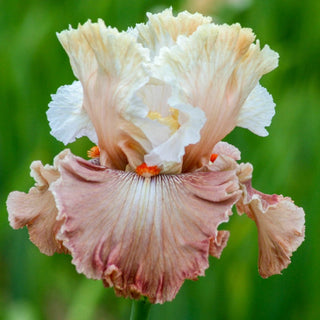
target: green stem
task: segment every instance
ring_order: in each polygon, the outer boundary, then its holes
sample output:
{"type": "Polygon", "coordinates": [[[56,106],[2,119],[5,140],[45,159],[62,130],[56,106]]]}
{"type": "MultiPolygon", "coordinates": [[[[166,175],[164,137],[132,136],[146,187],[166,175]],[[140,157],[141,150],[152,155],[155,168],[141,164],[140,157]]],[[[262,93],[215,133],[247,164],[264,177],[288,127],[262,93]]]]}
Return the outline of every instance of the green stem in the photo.
{"type": "Polygon", "coordinates": [[[151,305],[147,300],[133,300],[132,303],[131,311],[130,320],[148,320],[149,318],[149,313],[151,305]]]}

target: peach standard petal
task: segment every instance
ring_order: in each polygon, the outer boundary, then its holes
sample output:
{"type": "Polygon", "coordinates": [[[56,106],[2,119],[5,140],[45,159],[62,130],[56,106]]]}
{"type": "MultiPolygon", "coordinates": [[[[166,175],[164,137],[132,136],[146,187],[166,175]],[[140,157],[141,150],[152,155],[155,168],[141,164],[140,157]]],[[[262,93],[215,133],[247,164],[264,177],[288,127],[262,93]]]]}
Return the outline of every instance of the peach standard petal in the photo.
{"type": "Polygon", "coordinates": [[[60,253],[67,252],[61,241],[56,239],[56,235],[63,221],[56,221],[57,214],[57,210],[53,196],[49,190],[50,184],[57,180],[60,176],[56,166],[57,162],[66,154],[63,150],[55,159],[55,166],[44,165],[39,161],[34,161],[31,166],[31,176],[33,176],[36,182],[35,187],[32,187],[27,194],[22,192],[15,191],[10,193],[7,202],[7,207],[9,214],[9,221],[11,226],[15,229],[21,228],[27,226],[31,240],[39,249],[43,254],[51,255],[56,252],[60,253]]]}
{"type": "Polygon", "coordinates": [[[250,166],[246,166],[241,172],[244,178],[246,171],[248,180],[242,183],[243,195],[239,202],[236,204],[237,209],[240,214],[244,213],[256,223],[258,229],[259,259],[258,263],[260,275],[265,278],[275,274],[281,274],[281,271],[289,265],[292,254],[300,246],[304,239],[305,229],[304,225],[305,221],[303,209],[295,205],[291,198],[280,195],[270,195],[264,194],[252,188],[250,174],[249,176],[250,166]]]}
{"type": "Polygon", "coordinates": [[[220,223],[228,221],[232,205],[239,199],[238,181],[234,170],[222,172],[199,172],[191,174],[173,175],[161,175],[150,178],[144,178],[132,173],[102,168],[70,154],[60,164],[61,178],[51,186],[60,212],[58,218],[64,221],[58,237],[70,251],[78,272],[83,273],[90,278],[103,280],[106,286],[113,286],[118,295],[126,297],[137,298],[141,295],[147,296],[154,303],[162,303],[174,298],[185,279],[195,279],[200,275],[204,275],[204,271],[208,266],[208,253],[219,257],[226,241],[225,233],[216,231],[220,223]]]}
{"type": "MultiPolygon", "coordinates": [[[[275,68],[278,63],[278,55],[267,46],[261,49],[259,42],[253,43],[255,36],[251,29],[243,28],[238,24],[230,25],[218,25],[212,24],[202,24],[189,36],[182,36],[178,37],[176,45],[168,48],[164,47],[156,58],[153,67],[154,76],[172,85],[172,93],[171,102],[186,104],[201,108],[205,113],[207,120],[201,131],[201,139],[198,143],[187,146],[183,162],[183,172],[191,171],[202,166],[210,156],[210,152],[217,143],[233,130],[237,123],[241,109],[249,95],[256,86],[261,77],[275,68]]],[[[254,108],[249,107],[246,113],[246,120],[251,119],[243,125],[251,129],[252,115],[254,108]]],[[[261,122],[263,128],[269,120],[261,122]]]]}
{"type": "Polygon", "coordinates": [[[101,151],[101,163],[107,166],[124,170],[127,164],[143,162],[143,153],[138,152],[149,143],[142,131],[124,118],[130,105],[130,100],[135,92],[148,82],[149,78],[145,65],[149,59],[148,50],[137,43],[135,38],[131,35],[106,26],[101,19],[96,24],[89,21],[75,29],[65,30],[58,34],[58,38],[69,56],[71,65],[75,75],[81,82],[83,89],[83,108],[94,126],[98,139],[98,144],[101,151]]]}
{"type": "Polygon", "coordinates": [[[137,41],[150,50],[151,59],[159,54],[161,48],[173,46],[176,42],[178,37],[184,35],[189,36],[201,25],[210,23],[213,19],[210,17],[205,17],[199,13],[191,14],[186,11],[180,13],[176,16],[173,16],[171,7],[161,12],[156,14],[147,13],[148,21],[146,24],[142,23],[137,25],[134,29],[128,30],[137,37],[137,41]]]}

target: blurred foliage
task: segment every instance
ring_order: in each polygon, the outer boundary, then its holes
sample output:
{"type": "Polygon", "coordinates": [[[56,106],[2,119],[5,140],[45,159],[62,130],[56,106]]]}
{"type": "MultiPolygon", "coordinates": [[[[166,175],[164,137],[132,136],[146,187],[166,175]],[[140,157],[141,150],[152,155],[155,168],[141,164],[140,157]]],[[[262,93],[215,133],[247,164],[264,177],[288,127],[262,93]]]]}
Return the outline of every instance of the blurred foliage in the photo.
{"type": "MultiPolygon", "coordinates": [[[[245,217],[233,216],[230,223],[224,227],[231,231],[229,243],[220,260],[210,258],[210,267],[197,282],[186,281],[174,302],[154,306],[151,311],[151,319],[183,320],[200,319],[293,319],[319,319],[320,313],[319,267],[320,263],[320,220],[318,212],[320,195],[319,183],[320,81],[319,63],[320,43],[320,2],[315,0],[266,0],[238,1],[219,1],[219,6],[208,0],[203,13],[212,15],[217,22],[238,23],[253,29],[261,41],[280,53],[280,67],[262,79],[262,83],[272,94],[277,105],[277,113],[269,130],[270,134],[267,138],[258,137],[243,129],[235,129],[226,139],[240,148],[243,161],[250,161],[255,167],[253,183],[256,188],[268,193],[281,193],[291,196],[306,212],[306,241],[293,256],[293,263],[283,272],[283,276],[274,276],[266,280],[259,277],[257,270],[257,233],[254,223],[245,217]]],[[[77,274],[69,256],[57,255],[50,257],[41,254],[29,240],[26,230],[13,231],[8,225],[5,201],[10,190],[26,191],[34,184],[29,175],[29,164],[39,158],[44,163],[52,163],[53,157],[65,147],[50,135],[45,113],[50,97],[60,85],[71,83],[74,78],[66,55],[56,38],[55,32],[63,30],[70,24],[74,26],[87,20],[101,18],[108,24],[123,29],[145,20],[145,11],[157,11],[172,5],[175,12],[197,6],[197,1],[174,1],[50,0],[0,1],[0,105],[1,109],[0,124],[0,211],[0,319],[11,320],[51,320],[128,319],[131,301],[115,297],[112,289],[104,289],[101,283],[87,279],[82,275],[77,274]]],[[[85,138],[69,146],[73,152],[82,156],[91,145],[85,138]]]]}

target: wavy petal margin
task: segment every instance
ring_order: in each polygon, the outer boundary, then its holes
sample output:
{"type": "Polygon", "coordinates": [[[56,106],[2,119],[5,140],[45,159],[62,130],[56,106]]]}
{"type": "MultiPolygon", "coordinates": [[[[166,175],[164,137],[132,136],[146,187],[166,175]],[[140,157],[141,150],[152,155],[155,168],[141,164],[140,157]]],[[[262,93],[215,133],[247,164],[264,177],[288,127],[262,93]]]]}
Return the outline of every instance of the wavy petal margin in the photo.
{"type": "Polygon", "coordinates": [[[213,19],[210,17],[205,17],[198,13],[192,14],[186,11],[180,13],[175,17],[172,13],[172,8],[169,8],[157,14],[147,13],[148,21],[146,24],[137,24],[135,28],[127,30],[136,36],[138,42],[150,50],[150,54],[152,58],[158,55],[162,47],[170,47],[176,43],[178,36],[182,35],[189,36],[201,25],[210,23],[213,19]]]}
{"type": "Polygon", "coordinates": [[[270,126],[272,118],[275,114],[275,104],[272,97],[265,88],[258,84],[251,92],[242,107],[239,114],[237,121],[237,126],[245,128],[260,136],[268,136],[268,131],[264,128],[270,126]]]}
{"type": "Polygon", "coordinates": [[[66,145],[81,137],[86,136],[94,143],[97,144],[98,140],[95,130],[91,121],[83,107],[83,92],[81,83],[79,81],[75,81],[70,85],[65,85],[58,88],[57,93],[51,95],[52,100],[49,104],[49,108],[47,112],[47,116],[51,130],[51,134],[58,140],[62,142],[66,145]]]}
{"type": "Polygon", "coordinates": [[[185,149],[188,145],[196,143],[201,139],[200,131],[207,120],[203,111],[190,105],[174,105],[174,107],[179,113],[179,129],[169,137],[166,141],[152,149],[144,158],[148,165],[156,165],[159,167],[164,167],[163,173],[180,173],[181,171],[183,157],[185,153],[185,149]],[[176,168],[178,163],[179,172],[172,172],[172,167],[176,168]]]}
{"type": "Polygon", "coordinates": [[[149,166],[156,166],[161,169],[161,174],[177,174],[181,173],[182,159],[185,152],[185,147],[200,140],[200,131],[206,120],[204,112],[200,109],[189,105],[180,105],[182,104],[170,105],[168,99],[171,91],[170,87],[161,82],[159,83],[149,84],[140,89],[132,100],[129,108],[127,108],[125,115],[126,119],[132,123],[143,132],[143,134],[147,137],[150,144],[143,144],[145,152],[144,161],[149,166]]]}
{"type": "Polygon", "coordinates": [[[133,173],[107,169],[93,164],[70,154],[60,162],[61,178],[51,185],[50,189],[54,194],[59,211],[58,219],[64,221],[58,237],[70,251],[78,272],[83,273],[89,278],[103,279],[105,285],[114,287],[116,293],[121,296],[137,298],[141,295],[147,296],[154,303],[162,303],[173,299],[185,279],[196,279],[208,266],[208,252],[219,257],[226,242],[225,234],[217,231],[217,227],[223,222],[228,221],[231,207],[239,199],[238,180],[234,170],[222,172],[198,172],[193,174],[175,175],[161,175],[151,178],[143,178],[133,173]]]}
{"type": "MultiPolygon", "coordinates": [[[[65,30],[58,34],[58,38],[69,56],[74,74],[78,77],[82,84],[84,96],[83,101],[83,107],[91,120],[96,132],[101,155],[100,162],[104,165],[112,168],[124,170],[128,162],[132,165],[138,162],[140,165],[143,161],[143,146],[150,143],[138,127],[126,120],[126,113],[130,105],[133,94],[149,81],[145,63],[149,61],[149,51],[138,44],[133,36],[125,32],[120,32],[116,29],[105,26],[103,20],[98,20],[98,23],[87,22],[76,29],[65,30]]],[[[146,114],[147,110],[134,110],[146,114]]]]}
{"type": "Polygon", "coordinates": [[[217,236],[214,238],[210,239],[209,254],[217,258],[220,258],[222,252],[226,245],[230,235],[229,231],[221,230],[222,231],[218,231],[217,236]]]}
{"type": "Polygon", "coordinates": [[[275,274],[281,274],[281,271],[289,265],[292,254],[300,246],[304,239],[305,233],[305,215],[303,209],[295,205],[291,198],[280,195],[270,195],[264,194],[252,188],[251,183],[251,176],[252,168],[250,164],[240,165],[240,171],[241,177],[239,176],[241,188],[243,189],[243,195],[236,205],[237,209],[240,214],[244,213],[257,224],[258,231],[259,253],[258,265],[260,274],[264,279],[275,274]]]}
{"type": "Polygon", "coordinates": [[[53,195],[49,190],[50,184],[57,180],[60,175],[57,168],[57,162],[66,155],[66,151],[62,151],[54,160],[54,166],[46,165],[44,167],[40,161],[34,161],[31,166],[31,176],[36,180],[36,186],[31,188],[27,194],[22,192],[15,191],[10,193],[7,200],[7,209],[9,213],[9,221],[12,228],[17,229],[27,226],[28,228],[30,239],[39,249],[43,253],[47,255],[53,255],[55,252],[60,253],[66,253],[67,249],[63,246],[62,242],[56,239],[56,235],[63,222],[56,220],[58,213],[53,195]]]}
{"type": "Polygon", "coordinates": [[[183,165],[183,172],[191,171],[202,166],[210,156],[211,151],[216,143],[225,137],[237,124],[239,114],[242,106],[258,82],[262,75],[271,71],[278,65],[278,54],[266,46],[261,50],[258,42],[253,44],[255,37],[251,29],[243,28],[238,24],[228,25],[203,24],[189,37],[183,36],[179,37],[176,45],[169,48],[162,48],[158,57],[156,57],[153,69],[155,77],[172,85],[173,91],[171,100],[201,108],[206,114],[207,121],[201,131],[201,140],[197,143],[187,147],[183,165]]]}

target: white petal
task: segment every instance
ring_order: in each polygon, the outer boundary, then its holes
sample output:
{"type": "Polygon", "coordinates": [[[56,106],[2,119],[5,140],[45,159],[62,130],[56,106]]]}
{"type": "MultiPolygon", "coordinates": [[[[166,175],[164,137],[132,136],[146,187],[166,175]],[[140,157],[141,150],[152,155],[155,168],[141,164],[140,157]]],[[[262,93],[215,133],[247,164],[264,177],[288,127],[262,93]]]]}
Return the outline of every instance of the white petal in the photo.
{"type": "Polygon", "coordinates": [[[185,152],[185,147],[191,144],[197,143],[200,139],[200,132],[206,120],[205,113],[201,109],[185,104],[177,104],[173,107],[179,111],[179,120],[180,128],[165,142],[152,150],[149,154],[145,155],[145,160],[148,165],[153,166],[155,165],[164,167],[168,174],[170,171],[170,167],[177,163],[181,163],[185,152]]]}
{"type": "MultiPolygon", "coordinates": [[[[161,169],[161,173],[181,173],[181,168],[182,158],[185,152],[185,147],[200,140],[200,131],[206,120],[204,112],[200,109],[189,105],[183,105],[173,99],[168,99],[171,93],[171,88],[161,82],[157,84],[149,84],[140,89],[135,97],[131,101],[130,105],[123,114],[126,119],[131,122],[143,132],[149,143],[144,143],[143,146],[146,152],[144,160],[148,166],[157,166],[161,169]],[[179,111],[177,128],[172,131],[170,126],[170,122],[164,119],[170,115],[170,108],[179,111]],[[153,119],[149,117],[149,112],[156,112],[160,119],[153,119]]],[[[131,135],[139,141],[139,137],[133,136],[131,131],[131,135]]]]}
{"type": "Polygon", "coordinates": [[[271,120],[275,113],[275,104],[273,101],[272,97],[265,88],[258,84],[252,91],[249,95],[247,99],[241,109],[239,115],[237,122],[237,126],[249,129],[249,130],[258,135],[262,136],[266,136],[269,134],[265,128],[271,124],[271,120]]]}
{"type": "Polygon", "coordinates": [[[51,129],[51,133],[57,140],[62,141],[65,145],[74,141],[83,136],[87,136],[90,140],[96,144],[98,141],[96,133],[92,123],[88,115],[83,107],[83,92],[81,83],[79,81],[75,81],[70,85],[65,85],[58,88],[57,93],[51,95],[52,100],[49,104],[49,108],[47,112],[48,121],[51,129]]]}
{"type": "Polygon", "coordinates": [[[139,97],[144,105],[149,106],[150,111],[154,111],[159,113],[165,117],[170,114],[169,110],[170,106],[169,107],[168,101],[172,94],[171,86],[167,84],[156,80],[151,78],[150,82],[143,87],[137,92],[137,96],[139,97]]]}
{"type": "Polygon", "coordinates": [[[147,153],[151,151],[152,149],[165,142],[172,135],[169,127],[159,122],[148,117],[149,112],[156,112],[165,118],[169,113],[168,97],[171,91],[170,87],[166,86],[162,83],[156,84],[148,84],[142,87],[132,98],[129,105],[123,114],[126,119],[140,129],[144,134],[146,138],[145,140],[141,139],[138,132],[137,136],[130,132],[130,135],[135,139],[140,142],[147,153]]]}

